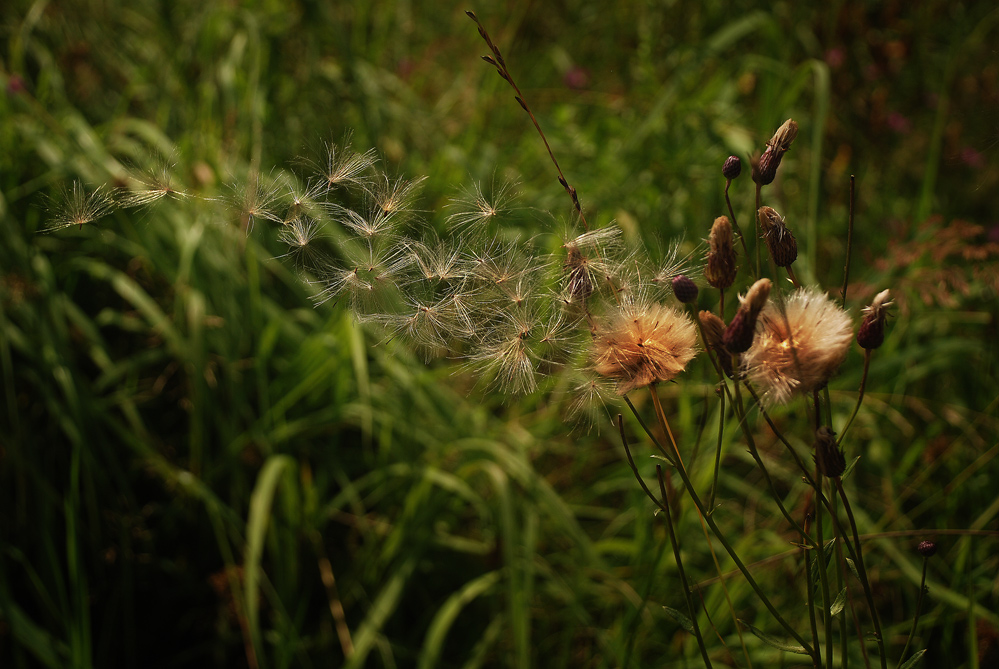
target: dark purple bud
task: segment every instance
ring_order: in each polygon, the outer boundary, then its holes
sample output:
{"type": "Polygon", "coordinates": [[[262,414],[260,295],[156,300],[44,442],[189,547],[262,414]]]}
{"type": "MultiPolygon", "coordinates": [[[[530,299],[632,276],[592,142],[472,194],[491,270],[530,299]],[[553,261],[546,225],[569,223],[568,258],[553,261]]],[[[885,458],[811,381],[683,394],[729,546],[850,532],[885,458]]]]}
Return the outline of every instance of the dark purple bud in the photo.
{"type": "Polygon", "coordinates": [[[685,275],[678,275],[672,279],[672,285],[675,296],[680,302],[686,304],[694,302],[697,298],[698,294],[698,288],[694,281],[685,275]]]}
{"type": "Polygon", "coordinates": [[[739,157],[733,155],[726,159],[723,165],[722,172],[724,177],[729,180],[734,180],[741,174],[741,161],[739,157]]]}

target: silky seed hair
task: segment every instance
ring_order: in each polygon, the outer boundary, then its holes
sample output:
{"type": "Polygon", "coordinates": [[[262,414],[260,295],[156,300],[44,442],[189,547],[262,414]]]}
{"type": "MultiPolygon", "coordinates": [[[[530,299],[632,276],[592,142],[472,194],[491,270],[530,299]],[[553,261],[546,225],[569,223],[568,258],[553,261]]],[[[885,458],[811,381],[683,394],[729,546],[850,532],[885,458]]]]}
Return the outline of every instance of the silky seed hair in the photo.
{"type": "Polygon", "coordinates": [[[759,390],[765,404],[770,405],[786,403],[797,395],[810,392],[826,385],[845,358],[853,337],[852,321],[848,314],[824,293],[812,288],[795,290],[783,303],[768,302],[759,316],[756,336],[750,349],[743,354],[740,360],[743,373],[759,390]]]}

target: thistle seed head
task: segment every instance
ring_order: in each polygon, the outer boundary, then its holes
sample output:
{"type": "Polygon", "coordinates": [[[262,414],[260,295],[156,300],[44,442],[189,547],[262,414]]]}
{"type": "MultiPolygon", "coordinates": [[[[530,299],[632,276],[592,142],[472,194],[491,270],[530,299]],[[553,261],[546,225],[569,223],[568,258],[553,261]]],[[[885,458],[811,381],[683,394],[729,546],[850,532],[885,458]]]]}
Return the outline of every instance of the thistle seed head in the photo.
{"type": "Polygon", "coordinates": [[[593,369],[599,375],[616,381],[618,394],[623,395],[632,390],[658,382],[669,381],[682,372],[696,353],[696,330],[694,324],[682,313],[664,305],[652,303],[622,305],[595,329],[592,353],[593,369]]]}
{"type": "Polygon", "coordinates": [[[752,346],[741,358],[743,372],[761,391],[766,404],[785,403],[798,393],[807,393],[824,386],[836,371],[846,356],[852,336],[852,324],[850,316],[824,294],[813,289],[799,289],[792,294],[783,305],[768,304],[760,314],[758,332],[752,346]]]}

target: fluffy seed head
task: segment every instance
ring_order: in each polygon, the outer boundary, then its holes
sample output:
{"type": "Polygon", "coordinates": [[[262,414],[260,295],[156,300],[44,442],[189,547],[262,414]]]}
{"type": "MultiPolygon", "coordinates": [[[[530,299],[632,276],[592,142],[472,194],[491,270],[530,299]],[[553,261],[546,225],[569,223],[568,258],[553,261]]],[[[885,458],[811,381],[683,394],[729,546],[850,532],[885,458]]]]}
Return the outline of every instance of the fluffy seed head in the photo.
{"type": "Polygon", "coordinates": [[[707,266],[705,270],[705,278],[711,286],[723,290],[731,286],[735,279],[737,270],[736,261],[736,253],[733,245],[732,228],[729,219],[725,216],[720,216],[714,220],[711,230],[709,240],[709,250],[707,256],[707,266]]]}
{"type": "Polygon", "coordinates": [[[851,317],[824,294],[813,289],[798,289],[780,307],[770,302],[759,315],[757,335],[752,346],[741,358],[743,372],[761,390],[764,401],[769,404],[784,403],[798,393],[806,393],[824,386],[835,372],[846,356],[852,336],[851,317]]]}
{"type": "Polygon", "coordinates": [[[594,371],[600,375],[616,381],[618,394],[623,395],[632,390],[658,382],[671,380],[681,372],[696,354],[696,332],[694,324],[682,313],[664,305],[654,303],[625,305],[616,310],[605,322],[597,325],[592,356],[594,371]]]}
{"type": "Polygon", "coordinates": [[[889,299],[889,289],[885,290],[876,295],[870,306],[863,308],[864,317],[857,335],[857,341],[864,349],[871,350],[879,347],[884,342],[884,330],[888,307],[893,303],[889,299]]]}

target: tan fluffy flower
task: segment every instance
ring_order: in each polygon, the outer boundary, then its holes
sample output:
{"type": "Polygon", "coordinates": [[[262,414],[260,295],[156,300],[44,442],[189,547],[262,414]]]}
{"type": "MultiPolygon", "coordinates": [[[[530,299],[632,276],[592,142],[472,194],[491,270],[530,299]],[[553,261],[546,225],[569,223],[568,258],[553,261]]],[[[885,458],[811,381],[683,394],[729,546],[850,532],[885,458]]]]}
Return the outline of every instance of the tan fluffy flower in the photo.
{"type": "Polygon", "coordinates": [[[785,403],[797,393],[806,393],[825,385],[845,358],[852,339],[852,324],[850,316],[824,294],[813,289],[800,289],[791,295],[781,307],[769,302],[758,318],[757,334],[750,349],[741,358],[743,372],[759,388],[767,404],[785,403]]]}
{"type": "Polygon", "coordinates": [[[696,353],[696,327],[684,314],[669,307],[655,303],[622,305],[596,330],[592,356],[594,372],[617,381],[617,392],[622,395],[632,390],[658,382],[671,380],[683,370],[696,353]]]}

